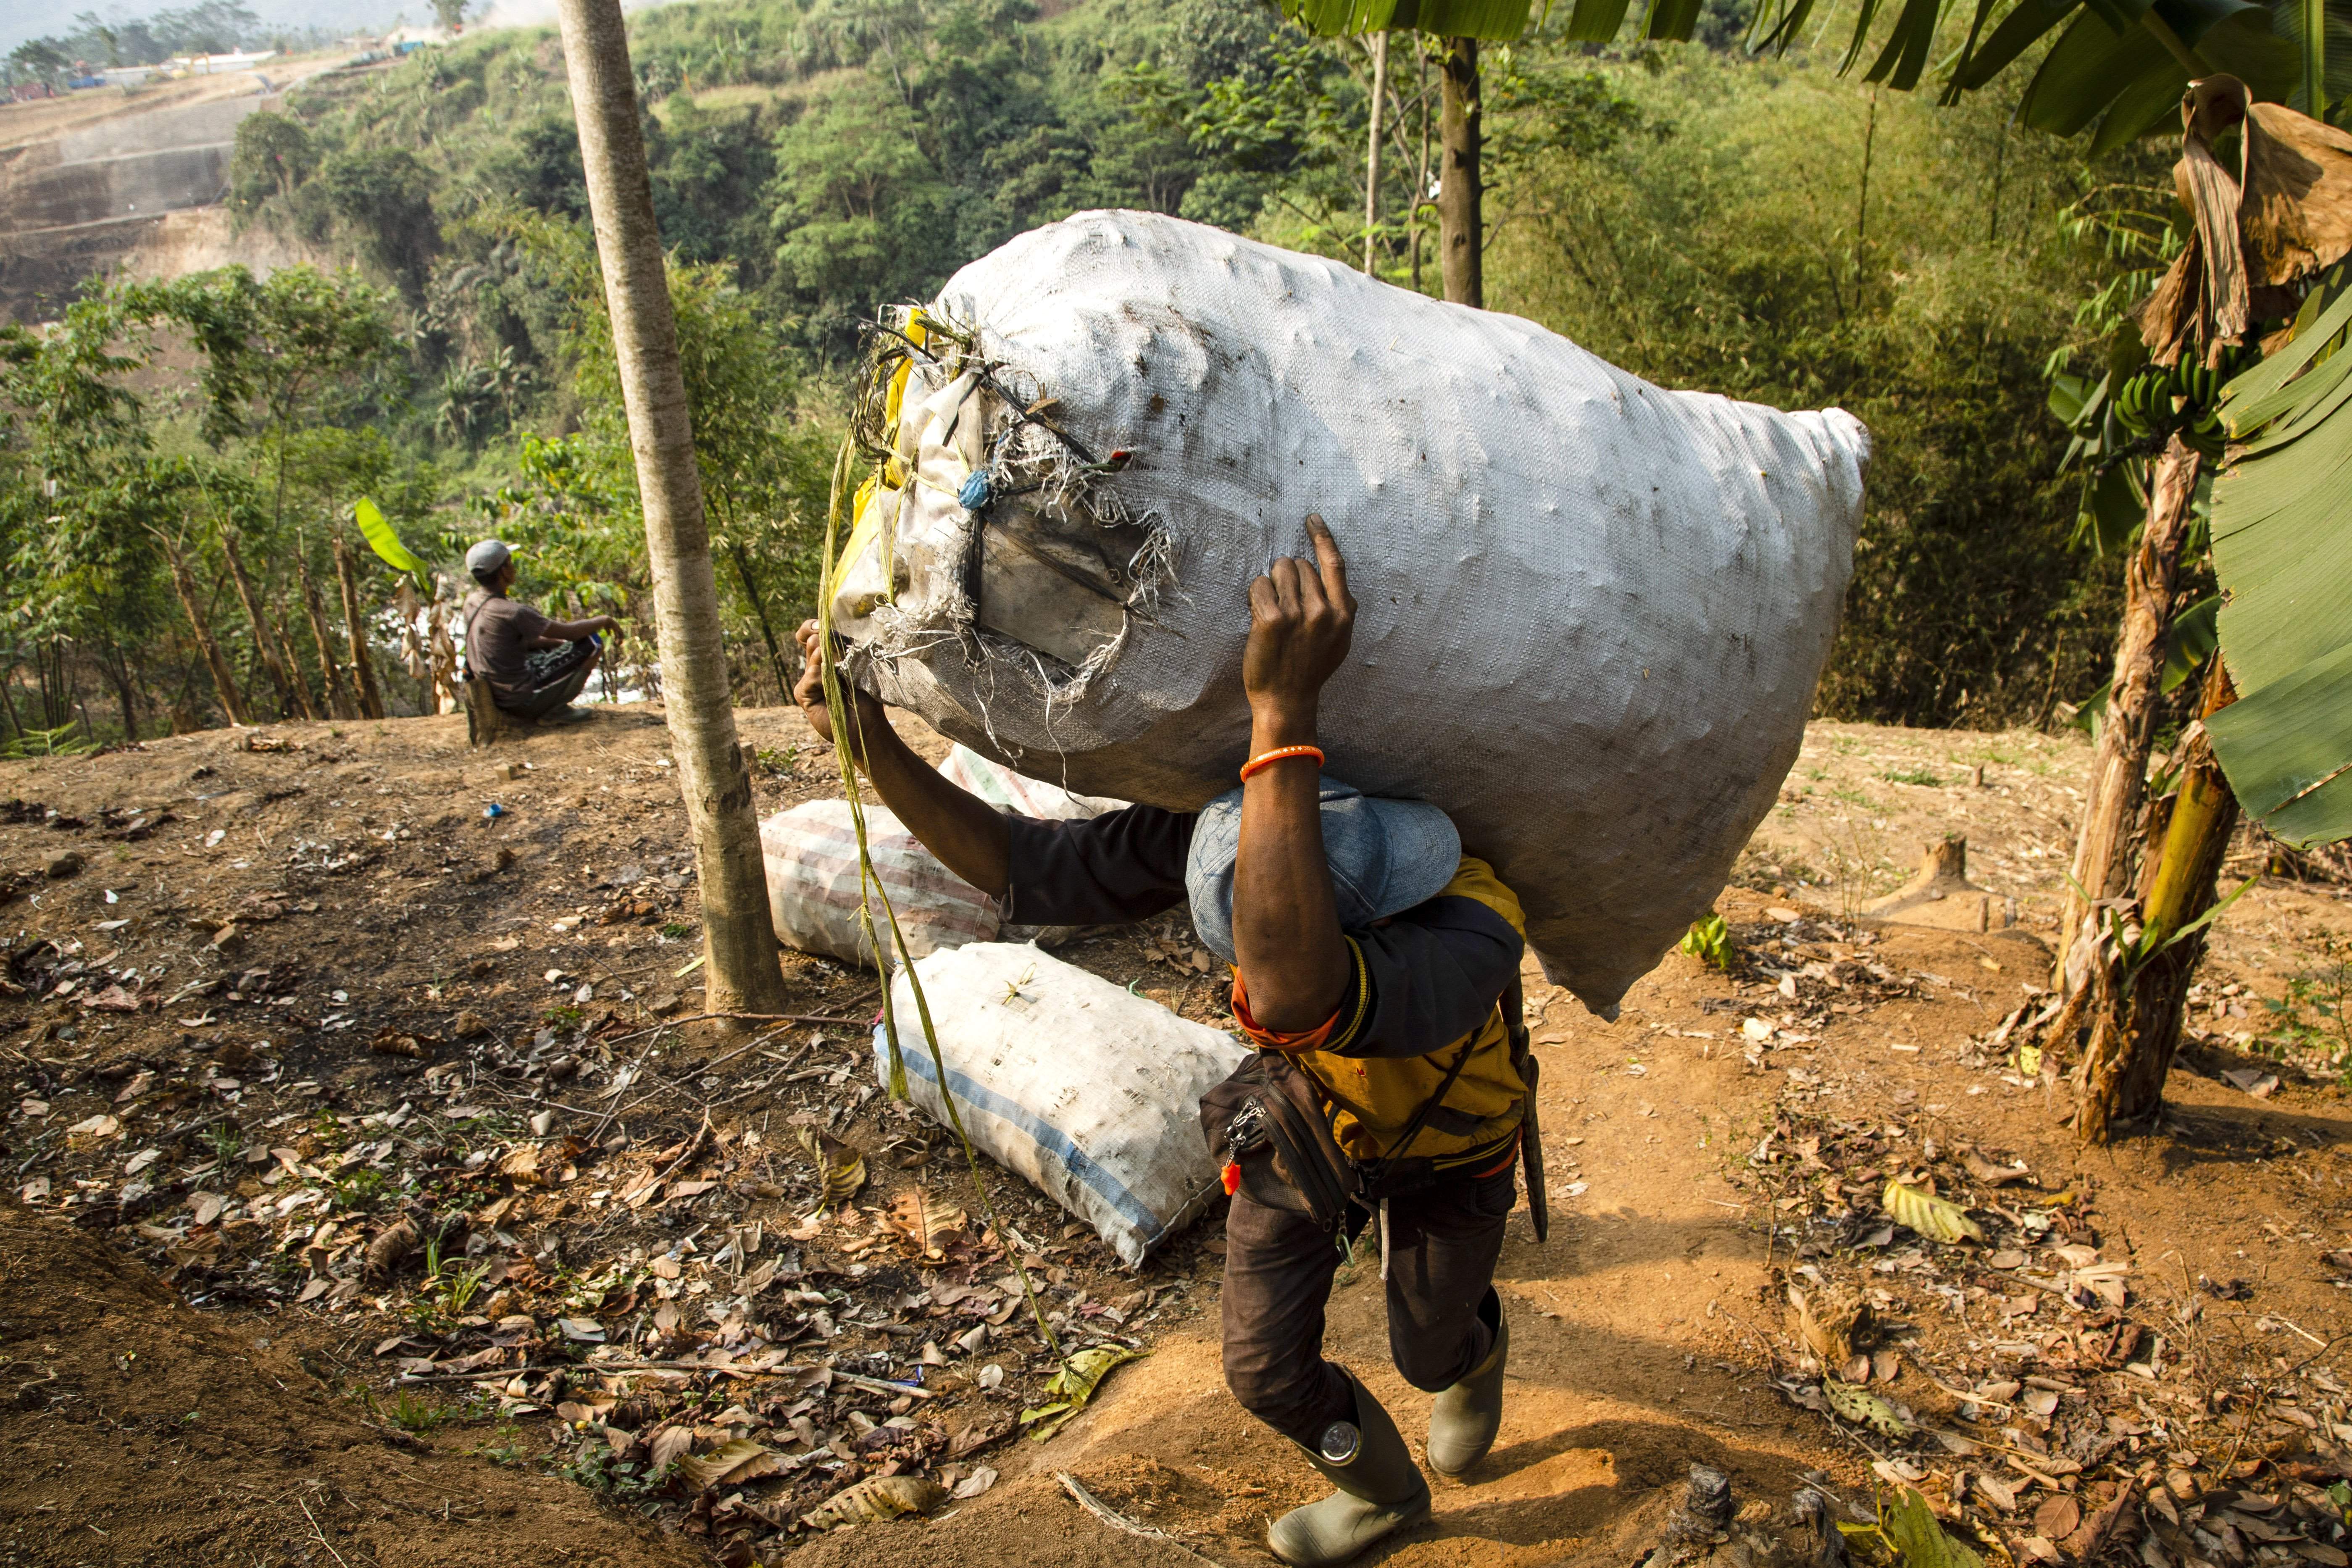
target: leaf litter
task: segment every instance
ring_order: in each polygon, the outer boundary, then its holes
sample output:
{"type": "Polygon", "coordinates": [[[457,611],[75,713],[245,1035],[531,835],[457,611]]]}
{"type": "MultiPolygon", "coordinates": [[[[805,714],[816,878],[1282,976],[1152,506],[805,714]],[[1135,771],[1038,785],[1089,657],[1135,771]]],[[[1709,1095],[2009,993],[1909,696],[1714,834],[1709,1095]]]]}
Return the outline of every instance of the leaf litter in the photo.
{"type": "MultiPolygon", "coordinates": [[[[397,803],[349,838],[300,814],[269,857],[230,870],[204,807],[186,805],[142,842],[159,874],[105,932],[54,891],[8,946],[0,975],[37,1024],[9,1054],[24,1082],[11,1101],[12,1191],[136,1252],[196,1306],[276,1320],[320,1342],[318,1368],[394,1434],[449,1420],[523,1461],[659,1513],[720,1557],[768,1552],[795,1534],[909,1510],[877,1500],[981,1496],[994,1481],[991,1446],[1076,1413],[1143,1332],[1196,1310],[1191,1287],[1215,1261],[1185,1237],[1136,1276],[1037,1194],[1000,1180],[1000,1233],[979,1228],[951,1137],[877,1092],[866,1034],[877,994],[871,974],[788,954],[805,1018],[717,1037],[696,1027],[674,972],[697,950],[691,857],[635,838],[641,825],[570,814],[551,853],[548,811],[631,771],[541,761],[527,781],[499,780],[498,817],[397,803]],[[1026,1269],[1067,1368],[1042,1342],[1014,1275],[1026,1269]],[[846,1512],[810,1524],[833,1498],[881,1480],[846,1512]],[[407,902],[404,879],[444,879],[430,905],[407,902]],[[403,934],[363,952],[370,931],[403,934]]],[[[373,768],[334,744],[229,753],[215,737],[191,737],[207,779],[289,813],[313,793],[344,807],[373,768]],[[299,791],[271,776],[299,762],[299,791]]],[[[675,817],[675,786],[656,778],[633,791],[675,817]]],[[[658,722],[641,719],[605,745],[657,744],[658,722]]]]}

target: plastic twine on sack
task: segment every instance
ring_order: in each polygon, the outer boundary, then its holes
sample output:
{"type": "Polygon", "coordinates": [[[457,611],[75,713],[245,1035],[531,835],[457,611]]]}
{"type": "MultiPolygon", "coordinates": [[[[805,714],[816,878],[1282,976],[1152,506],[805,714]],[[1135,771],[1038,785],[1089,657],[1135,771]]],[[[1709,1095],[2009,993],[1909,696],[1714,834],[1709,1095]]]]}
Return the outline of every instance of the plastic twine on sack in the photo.
{"type": "Polygon", "coordinates": [[[921,984],[887,891],[872,866],[859,779],[865,758],[861,733],[859,753],[854,756],[849,742],[851,710],[833,633],[833,609],[836,544],[855,440],[845,437],[836,459],[830,493],[819,597],[819,655],[824,695],[858,851],[861,890],[859,915],[864,933],[876,957],[889,1060],[889,1097],[898,1101],[909,1100],[893,1005],[893,984],[886,955],[877,937],[871,905],[878,899],[918,1010],[918,1016],[948,1120],[961,1146],[985,1221],[1010,1259],[1042,1340],[1065,1371],[1070,1360],[1047,1322],[1013,1237],[997,1216],[975,1149],[961,1119],[921,984]]]}

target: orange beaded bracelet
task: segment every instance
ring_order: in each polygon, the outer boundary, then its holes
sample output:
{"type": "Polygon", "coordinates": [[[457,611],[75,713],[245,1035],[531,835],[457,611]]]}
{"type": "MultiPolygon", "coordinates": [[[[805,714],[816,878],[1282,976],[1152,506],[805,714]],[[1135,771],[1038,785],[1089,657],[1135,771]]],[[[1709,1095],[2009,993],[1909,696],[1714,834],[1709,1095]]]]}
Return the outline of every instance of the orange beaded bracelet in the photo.
{"type": "Polygon", "coordinates": [[[1319,770],[1326,759],[1324,752],[1313,745],[1302,744],[1273,749],[1251,758],[1240,769],[1239,777],[1244,784],[1256,773],[1276,762],[1293,758],[1312,757],[1319,770]]]}

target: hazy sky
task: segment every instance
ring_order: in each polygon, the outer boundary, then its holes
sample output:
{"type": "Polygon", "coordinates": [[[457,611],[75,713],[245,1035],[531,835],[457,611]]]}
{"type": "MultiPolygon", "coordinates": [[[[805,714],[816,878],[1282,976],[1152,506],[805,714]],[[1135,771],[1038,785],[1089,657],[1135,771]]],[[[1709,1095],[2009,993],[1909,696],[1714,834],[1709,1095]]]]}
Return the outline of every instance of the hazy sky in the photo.
{"type": "MultiPolygon", "coordinates": [[[[430,0],[245,0],[266,25],[279,24],[299,27],[320,26],[339,33],[380,33],[403,24],[428,26],[434,17],[430,0]]],[[[0,0],[0,53],[5,53],[26,38],[61,33],[72,27],[74,15],[94,8],[110,19],[134,19],[173,4],[174,0],[155,0],[146,4],[96,3],[92,0],[0,0]]],[[[474,0],[468,8],[468,27],[553,26],[557,0],[474,0]]],[[[623,0],[624,11],[634,12],[665,2],[661,0],[623,0]]]]}
{"type": "MultiPolygon", "coordinates": [[[[430,0],[246,0],[251,9],[268,24],[326,27],[341,31],[380,32],[391,26],[404,11],[412,24],[431,20],[430,0]]],[[[68,31],[75,14],[94,9],[109,18],[135,18],[172,4],[173,0],[158,0],[152,5],[104,4],[87,0],[0,0],[0,53],[30,37],[68,31]]]]}

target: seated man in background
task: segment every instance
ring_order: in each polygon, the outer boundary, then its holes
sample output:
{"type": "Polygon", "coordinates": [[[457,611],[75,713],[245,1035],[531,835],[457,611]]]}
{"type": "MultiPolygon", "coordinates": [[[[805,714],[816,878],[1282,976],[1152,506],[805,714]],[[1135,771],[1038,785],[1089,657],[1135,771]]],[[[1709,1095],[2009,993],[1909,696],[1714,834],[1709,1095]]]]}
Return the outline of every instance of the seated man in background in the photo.
{"type": "Polygon", "coordinates": [[[602,653],[597,632],[617,630],[621,623],[609,615],[572,622],[551,620],[541,611],[506,595],[518,576],[511,548],[498,540],[484,540],[468,550],[465,563],[479,587],[467,596],[463,608],[465,658],[475,678],[485,680],[499,710],[523,721],[584,720],[586,711],[569,706],[583,689],[602,653]]]}

